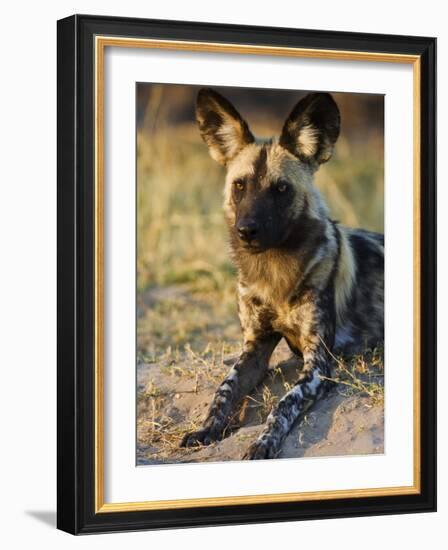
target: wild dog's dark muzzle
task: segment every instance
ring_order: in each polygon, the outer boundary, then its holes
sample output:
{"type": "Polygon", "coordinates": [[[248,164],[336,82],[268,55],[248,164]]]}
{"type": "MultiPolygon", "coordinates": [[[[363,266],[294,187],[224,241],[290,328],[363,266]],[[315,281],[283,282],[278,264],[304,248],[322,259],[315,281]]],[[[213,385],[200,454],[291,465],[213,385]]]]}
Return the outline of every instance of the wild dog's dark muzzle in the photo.
{"type": "Polygon", "coordinates": [[[255,221],[251,220],[243,220],[237,224],[236,228],[240,239],[247,243],[249,243],[257,238],[259,231],[259,226],[255,221]]]}

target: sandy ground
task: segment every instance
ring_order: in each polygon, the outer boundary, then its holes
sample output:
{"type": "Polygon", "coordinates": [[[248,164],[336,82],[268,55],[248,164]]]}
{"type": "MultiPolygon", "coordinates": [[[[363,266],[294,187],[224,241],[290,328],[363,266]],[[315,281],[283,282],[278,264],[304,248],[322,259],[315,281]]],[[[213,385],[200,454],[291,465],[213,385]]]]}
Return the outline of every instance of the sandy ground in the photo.
{"type": "MultiPolygon", "coordinates": [[[[217,386],[235,359],[236,355],[194,354],[191,350],[175,356],[169,353],[162,359],[152,362],[139,361],[137,372],[137,461],[138,465],[164,463],[240,460],[245,450],[260,432],[271,408],[293,383],[300,367],[300,360],[291,357],[285,345],[280,344],[271,361],[271,368],[265,380],[255,392],[245,400],[222,441],[200,449],[179,449],[179,443],[184,433],[200,426],[217,386]]],[[[384,452],[384,411],[382,402],[340,384],[335,384],[329,394],[296,423],[284,442],[279,458],[376,454],[384,452]]]]}

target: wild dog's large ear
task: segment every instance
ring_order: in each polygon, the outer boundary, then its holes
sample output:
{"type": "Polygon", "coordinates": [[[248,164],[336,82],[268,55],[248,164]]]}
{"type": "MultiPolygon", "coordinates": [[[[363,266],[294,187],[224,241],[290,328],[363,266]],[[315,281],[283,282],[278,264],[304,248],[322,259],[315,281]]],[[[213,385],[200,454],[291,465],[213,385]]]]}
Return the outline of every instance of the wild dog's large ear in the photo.
{"type": "Polygon", "coordinates": [[[326,93],[311,93],[298,102],[285,122],[279,143],[294,155],[305,161],[314,161],[320,164],[329,160],[333,152],[334,145],[339,135],[340,127],[340,115],[338,107],[330,94],[326,93]]]}
{"type": "Polygon", "coordinates": [[[196,110],[196,116],[202,138],[208,146],[212,158],[224,166],[239,153],[246,145],[255,142],[254,138],[247,124],[229,101],[218,93],[210,89],[204,88],[199,91],[197,99],[196,110]]]}

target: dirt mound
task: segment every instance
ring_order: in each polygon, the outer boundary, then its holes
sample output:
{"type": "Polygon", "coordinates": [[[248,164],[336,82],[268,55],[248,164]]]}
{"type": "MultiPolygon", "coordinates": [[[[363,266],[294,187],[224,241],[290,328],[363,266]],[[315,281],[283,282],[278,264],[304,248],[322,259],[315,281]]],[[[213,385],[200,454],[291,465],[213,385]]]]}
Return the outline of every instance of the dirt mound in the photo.
{"type": "MultiPolygon", "coordinates": [[[[272,359],[270,371],[263,383],[243,403],[241,408],[236,414],[223,440],[206,447],[194,449],[180,449],[179,444],[184,432],[199,428],[206,413],[217,386],[237,356],[218,355],[210,351],[198,354],[187,348],[186,352],[175,357],[170,354],[154,363],[141,362],[138,366],[137,389],[137,461],[139,465],[163,463],[240,460],[246,449],[259,434],[271,409],[293,384],[301,364],[297,358],[291,358],[285,346],[279,346],[272,359]]],[[[383,376],[367,368],[363,362],[365,373],[350,370],[345,378],[338,371],[334,388],[301,419],[297,422],[284,442],[278,458],[349,455],[380,454],[384,452],[384,410],[380,395],[382,386],[376,381],[383,376]]]]}

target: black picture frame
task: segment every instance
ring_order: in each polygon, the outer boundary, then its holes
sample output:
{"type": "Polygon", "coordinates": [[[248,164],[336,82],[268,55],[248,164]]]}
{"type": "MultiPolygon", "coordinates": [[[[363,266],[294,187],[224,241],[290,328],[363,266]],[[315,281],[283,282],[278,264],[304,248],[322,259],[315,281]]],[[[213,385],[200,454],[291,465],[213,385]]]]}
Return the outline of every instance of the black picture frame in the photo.
{"type": "Polygon", "coordinates": [[[58,138],[58,272],[58,393],[57,408],[58,460],[57,527],[74,534],[150,529],[268,522],[436,511],[436,170],[436,42],[435,38],[200,23],[77,15],[58,21],[58,88],[57,92],[58,138]],[[379,496],[307,501],[152,510],[118,511],[97,513],[95,509],[95,432],[94,322],[95,298],[94,292],[95,228],[94,57],[93,53],[94,39],[98,35],[282,47],[388,53],[419,56],[421,80],[420,95],[420,198],[421,235],[420,276],[421,283],[420,346],[421,370],[420,445],[421,473],[420,494],[379,496]]]}

